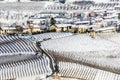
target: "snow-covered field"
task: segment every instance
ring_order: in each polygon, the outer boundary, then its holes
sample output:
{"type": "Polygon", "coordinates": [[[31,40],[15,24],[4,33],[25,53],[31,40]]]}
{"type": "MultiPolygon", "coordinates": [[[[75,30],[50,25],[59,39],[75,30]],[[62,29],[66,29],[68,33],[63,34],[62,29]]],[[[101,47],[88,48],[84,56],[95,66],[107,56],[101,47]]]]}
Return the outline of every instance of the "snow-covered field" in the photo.
{"type": "Polygon", "coordinates": [[[38,55],[35,55],[37,50],[38,50],[35,45],[36,44],[32,43],[30,39],[22,38],[21,38],[17,36],[12,36],[2,35],[4,36],[0,36],[0,80],[13,79],[15,78],[17,80],[36,80],[36,78],[40,79],[45,78],[47,78],[45,77],[52,74],[52,70],[51,65],[54,63],[52,62],[51,64],[49,57],[44,54],[45,55],[41,55],[40,51],[38,55]]]}
{"type": "MultiPolygon", "coordinates": [[[[89,66],[100,69],[110,71],[108,72],[113,72],[119,74],[120,74],[120,55],[119,57],[120,53],[120,45],[105,39],[98,36],[98,37],[94,39],[92,38],[87,34],[77,34],[79,35],[75,35],[68,37],[67,37],[56,39],[45,41],[42,43],[42,48],[48,52],[50,54],[56,58],[56,60],[61,61],[75,62],[89,66]]],[[[118,38],[120,38],[119,36],[118,38]]]]}
{"type": "Polygon", "coordinates": [[[52,32],[54,33],[47,33],[35,35],[32,37],[34,37],[36,41],[44,41],[44,39],[49,39],[47,38],[54,39],[59,38],[57,39],[69,36],[72,36],[74,34],[70,33],[64,33],[60,32],[56,33],[52,32]]]}
{"type": "Polygon", "coordinates": [[[43,56],[39,57],[35,56],[37,57],[25,60],[22,60],[17,62],[13,62],[5,64],[0,65],[0,73],[1,77],[0,75],[0,80],[14,79],[29,80],[36,80],[36,77],[39,77],[39,79],[43,78],[44,76],[44,79],[47,75],[51,75],[52,73],[52,69],[50,67],[50,62],[47,56],[43,56]]]}
{"type": "Polygon", "coordinates": [[[0,57],[0,67],[2,70],[0,72],[2,75],[1,79],[5,79],[17,77],[17,80],[30,80],[30,79],[34,80],[38,80],[41,78],[45,78],[42,80],[54,80],[52,76],[46,79],[46,74],[50,75],[52,72],[49,65],[51,64],[48,58],[43,55],[43,56],[40,57],[42,58],[34,57],[35,52],[37,49],[34,42],[37,41],[42,41],[40,46],[58,62],[59,69],[59,73],[61,77],[61,80],[70,80],[69,78],[73,79],[72,78],[81,80],[120,80],[120,46],[119,41],[120,37],[119,35],[120,33],[105,33],[97,34],[97,36],[95,39],[90,37],[89,34],[74,34],[65,32],[61,33],[57,33],[51,32],[53,33],[48,33],[33,35],[34,41],[33,39],[33,42],[31,38],[25,38],[14,36],[1,36],[0,39],[0,52],[1,50],[0,57]],[[2,59],[4,59],[7,58],[6,60],[2,61],[2,59]],[[20,56],[19,53],[23,53],[20,56]],[[47,39],[50,38],[49,40],[44,40],[47,39]],[[16,71],[15,73],[13,72],[16,71]]]}
{"type": "Polygon", "coordinates": [[[96,35],[98,36],[105,39],[117,44],[120,44],[120,33],[101,33],[96,35]]]}
{"type": "Polygon", "coordinates": [[[37,49],[34,43],[33,43],[28,39],[23,39],[16,36],[0,36],[0,55],[3,56],[1,55],[6,55],[21,54],[28,54],[26,53],[31,54],[36,54],[34,53],[37,49]]]}
{"type": "Polygon", "coordinates": [[[120,79],[120,75],[118,74],[116,74],[109,72],[94,68],[79,64],[75,63],[67,62],[59,62],[60,70],[60,76],[64,76],[65,78],[65,76],[69,77],[78,78],[80,80],[119,80],[120,79]]]}
{"type": "Polygon", "coordinates": [[[84,52],[97,51],[95,52],[104,51],[102,52],[106,51],[119,50],[120,46],[120,45],[114,43],[108,40],[106,40],[102,38],[98,37],[95,39],[91,38],[88,34],[77,34],[79,35],[69,36],[71,37],[66,37],[58,39],[54,39],[52,40],[46,41],[42,43],[43,47],[45,47],[47,49],[59,51],[70,52],[84,52]],[[49,46],[46,46],[47,45],[49,46]]]}

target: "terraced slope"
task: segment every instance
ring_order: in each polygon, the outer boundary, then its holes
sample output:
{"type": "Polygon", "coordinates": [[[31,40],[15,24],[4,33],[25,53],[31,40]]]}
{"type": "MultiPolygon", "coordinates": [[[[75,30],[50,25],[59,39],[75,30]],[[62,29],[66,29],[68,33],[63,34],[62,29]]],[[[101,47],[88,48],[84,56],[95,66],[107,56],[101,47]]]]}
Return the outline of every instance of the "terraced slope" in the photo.
{"type": "Polygon", "coordinates": [[[70,62],[72,62],[84,65],[95,68],[95,69],[99,69],[103,70],[117,74],[120,74],[120,62],[119,64],[120,58],[120,52],[119,48],[120,50],[120,45],[105,39],[100,37],[98,37],[95,39],[91,38],[89,35],[83,34],[79,34],[81,35],[77,35],[63,38],[51,40],[46,41],[41,44],[43,49],[51,55],[59,62],[60,61],[67,62],[65,61],[70,62]]]}
{"type": "Polygon", "coordinates": [[[54,62],[52,62],[48,56],[43,53],[39,52],[37,52],[38,50],[38,49],[35,43],[29,38],[24,38],[16,36],[0,36],[0,80],[13,79],[17,79],[17,80],[21,79],[21,80],[25,79],[23,80],[28,80],[29,78],[29,77],[33,76],[32,80],[35,80],[38,76],[39,78],[40,79],[45,78],[53,73],[53,66],[54,62]],[[38,56],[36,53],[39,53],[38,56]]]}
{"type": "Polygon", "coordinates": [[[37,76],[44,75],[45,77],[52,74],[52,70],[50,66],[50,62],[49,58],[45,56],[41,56],[41,57],[32,58],[32,59],[23,60],[23,62],[21,59],[21,61],[9,63],[0,65],[0,73],[1,77],[0,75],[0,80],[13,79],[17,79],[26,77],[35,76],[35,75],[37,76]]]}
{"type": "Polygon", "coordinates": [[[0,55],[13,55],[14,53],[17,54],[21,54],[26,53],[27,54],[28,52],[28,55],[30,51],[30,54],[34,54],[34,53],[37,49],[35,45],[36,44],[34,44],[28,39],[24,39],[14,36],[1,36],[0,39],[1,37],[0,42],[0,55]]]}

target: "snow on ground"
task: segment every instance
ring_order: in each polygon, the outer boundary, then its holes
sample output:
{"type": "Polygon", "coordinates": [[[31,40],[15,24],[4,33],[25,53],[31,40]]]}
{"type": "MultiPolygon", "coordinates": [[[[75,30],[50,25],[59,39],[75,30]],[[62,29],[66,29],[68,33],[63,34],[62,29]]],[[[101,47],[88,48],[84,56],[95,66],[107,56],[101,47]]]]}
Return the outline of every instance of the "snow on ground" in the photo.
{"type": "Polygon", "coordinates": [[[60,32],[56,33],[54,32],[50,32],[52,33],[47,33],[35,35],[32,37],[35,37],[36,41],[44,41],[42,40],[50,38],[53,39],[60,38],[70,36],[74,34],[70,33],[66,33],[62,32],[64,33],[60,32]]]}
{"type": "MultiPolygon", "coordinates": [[[[37,75],[39,76],[33,76],[24,78],[16,79],[17,80],[55,80],[54,77],[50,76],[52,77],[44,78],[43,76],[43,79],[40,79],[40,76],[42,75],[37,75]]],[[[60,80],[83,80],[81,79],[70,78],[64,77],[60,77],[60,80]]]]}
{"type": "Polygon", "coordinates": [[[24,80],[37,80],[34,78],[39,77],[39,79],[45,78],[47,76],[52,74],[52,70],[50,64],[50,60],[46,55],[42,55],[42,56],[37,57],[39,56],[37,56],[33,58],[25,60],[22,60],[17,62],[13,62],[5,64],[0,65],[0,75],[1,73],[0,80],[15,79],[13,78],[24,80]],[[20,79],[22,78],[26,78],[28,79],[20,79]],[[29,79],[30,76],[31,79],[29,79]],[[37,77],[32,77],[35,76],[37,77]]]}
{"type": "Polygon", "coordinates": [[[119,80],[120,79],[120,75],[118,74],[113,73],[105,71],[98,69],[97,69],[83,65],[75,63],[67,62],[59,62],[60,70],[60,76],[62,76],[67,77],[65,76],[70,77],[79,78],[79,80],[119,80]]]}
{"type": "MultiPolygon", "coordinates": [[[[74,35],[71,33],[43,33],[45,34],[40,34],[32,36],[37,40],[35,41],[43,41],[44,39],[51,38],[50,40],[45,41],[40,44],[42,44],[42,48],[50,54],[53,54],[56,60],[58,60],[58,63],[60,71],[60,76],[65,77],[71,77],[83,79],[94,80],[119,80],[120,78],[120,52],[119,47],[120,49],[119,41],[120,37],[119,35],[120,33],[114,33],[110,34],[106,33],[102,34],[97,34],[97,37],[94,39],[89,36],[89,34],[78,34],[74,35]]],[[[6,61],[7,63],[10,59],[10,61],[14,61],[13,58],[13,56],[16,62],[18,57],[18,61],[30,57],[31,59],[32,55],[30,54],[29,56],[19,55],[20,56],[11,55],[6,61]],[[22,57],[23,56],[25,57],[22,57]]],[[[41,75],[42,76],[36,75],[34,76],[21,78],[21,79],[18,80],[28,80],[33,79],[38,80],[42,77],[45,78],[45,76],[41,75]]],[[[1,41],[2,43],[2,39],[7,39],[7,41],[12,40],[14,40],[14,36],[13,38],[9,37],[1,37],[1,41]]],[[[53,77],[49,77],[51,78],[43,79],[44,80],[54,80],[53,77]]],[[[70,80],[70,78],[61,78],[61,80],[66,80],[66,79],[70,80]]],[[[0,56],[2,57],[0,61],[3,59],[7,58],[8,57],[0,56]]],[[[14,44],[10,45],[13,46],[13,45],[14,44]]],[[[0,62],[0,63],[4,63],[2,62],[0,62]]],[[[6,45],[8,45],[7,43],[6,45]]],[[[73,80],[72,78],[71,80],[73,80]]],[[[77,80],[76,78],[75,80],[77,80]]],[[[28,41],[29,43],[29,40],[28,41]]]]}
{"type": "Polygon", "coordinates": [[[43,48],[45,47],[46,49],[59,51],[72,52],[70,51],[77,52],[81,52],[96,51],[107,51],[105,50],[110,51],[115,50],[119,50],[120,46],[118,44],[114,44],[113,42],[103,39],[99,37],[98,37],[95,39],[91,38],[89,35],[83,34],[78,34],[80,35],[76,35],[74,36],[68,37],[57,39],[46,41],[42,43],[43,48]]]}
{"type": "Polygon", "coordinates": [[[38,48],[34,45],[36,44],[33,44],[30,40],[26,39],[17,38],[17,39],[13,37],[14,38],[10,37],[6,38],[7,37],[3,37],[0,39],[4,39],[0,41],[1,42],[0,45],[0,55],[8,55],[21,54],[25,54],[30,53],[28,54],[34,53],[37,49],[38,48]],[[5,40],[5,42],[2,41],[5,40]]]}
{"type": "MultiPolygon", "coordinates": [[[[25,55],[20,54],[22,55],[17,55],[17,52],[16,55],[12,55],[0,56],[0,65],[3,64],[14,62],[21,61],[19,60],[24,60],[32,58],[35,58],[36,56],[32,54],[25,54],[27,55],[23,54],[25,55]]],[[[26,51],[26,53],[27,53],[27,52],[26,51]]],[[[14,52],[14,54],[15,54],[15,53],[14,52]]],[[[34,54],[35,54],[35,53],[34,52],[34,54]]]]}
{"type": "Polygon", "coordinates": [[[115,43],[118,44],[120,44],[120,33],[101,33],[96,35],[98,36],[105,39],[115,43]]]}
{"type": "Polygon", "coordinates": [[[56,60],[65,61],[71,62],[72,59],[75,63],[76,61],[85,65],[95,67],[93,68],[98,68],[104,70],[106,70],[111,72],[118,73],[119,75],[120,71],[120,52],[119,48],[120,50],[120,45],[105,39],[100,37],[94,38],[96,39],[91,38],[88,34],[80,34],[72,36],[56,39],[50,40],[42,42],[42,48],[46,50],[49,54],[53,54],[54,57],[56,57],[56,60]],[[65,58],[67,59],[62,59],[65,58]]]}

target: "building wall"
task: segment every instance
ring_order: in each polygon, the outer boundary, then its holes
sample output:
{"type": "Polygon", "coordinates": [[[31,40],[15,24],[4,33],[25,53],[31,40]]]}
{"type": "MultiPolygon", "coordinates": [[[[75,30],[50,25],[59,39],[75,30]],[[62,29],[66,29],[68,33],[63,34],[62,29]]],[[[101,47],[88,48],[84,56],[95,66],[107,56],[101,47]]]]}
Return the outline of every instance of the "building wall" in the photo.
{"type": "Polygon", "coordinates": [[[120,6],[116,6],[115,9],[117,12],[120,12],[120,6]]]}
{"type": "Polygon", "coordinates": [[[12,33],[16,33],[16,30],[14,29],[3,29],[5,30],[0,30],[0,34],[5,34],[12,33]]]}
{"type": "MultiPolygon", "coordinates": [[[[13,33],[17,33],[19,32],[15,30],[17,29],[3,29],[5,30],[0,30],[0,34],[6,34],[13,33]]],[[[23,33],[31,33],[31,29],[29,28],[25,28],[24,30],[23,28],[23,33]]],[[[38,26],[38,28],[33,28],[32,32],[34,33],[35,32],[41,32],[41,30],[38,26]]]]}

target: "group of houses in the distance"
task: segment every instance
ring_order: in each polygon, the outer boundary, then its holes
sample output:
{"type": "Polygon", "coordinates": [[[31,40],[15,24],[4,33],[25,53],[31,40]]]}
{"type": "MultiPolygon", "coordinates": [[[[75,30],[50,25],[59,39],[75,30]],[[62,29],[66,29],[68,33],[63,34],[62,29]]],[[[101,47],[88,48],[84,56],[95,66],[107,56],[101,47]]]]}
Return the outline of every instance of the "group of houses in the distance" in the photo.
{"type": "MultiPolygon", "coordinates": [[[[117,30],[115,29],[119,30],[120,24],[120,12],[119,14],[120,9],[120,5],[118,0],[114,1],[109,1],[109,3],[96,3],[93,1],[87,1],[89,0],[83,1],[84,0],[75,1],[72,3],[66,3],[65,4],[66,0],[49,0],[48,1],[48,3],[43,4],[44,3],[39,3],[40,2],[44,2],[44,0],[30,0],[33,1],[39,1],[38,4],[37,3],[33,3],[33,6],[29,6],[29,4],[28,3],[28,7],[24,6],[25,9],[29,8],[28,13],[26,9],[26,14],[21,12],[25,12],[25,10],[23,9],[21,4],[16,3],[8,3],[8,6],[12,5],[12,8],[9,8],[12,10],[8,10],[6,6],[5,8],[4,5],[2,5],[0,17],[1,20],[0,25],[0,34],[14,34],[23,33],[27,34],[32,33],[38,33],[50,31],[60,32],[67,31],[76,33],[80,33],[89,32],[90,29],[92,29],[96,31],[101,28],[106,28],[101,30],[112,29],[112,31],[117,30]],[[34,7],[34,4],[38,5],[42,4],[44,7],[39,11],[37,10],[38,12],[33,11],[32,7],[34,7]],[[13,8],[16,6],[12,4],[16,4],[20,7],[21,11],[20,10],[16,11],[16,9],[12,9],[13,8]],[[49,1],[53,3],[52,4],[48,4],[49,2],[49,1]],[[45,6],[46,4],[48,5],[46,6],[45,6]],[[60,3],[55,3],[58,2],[60,3]]],[[[15,0],[18,2],[22,2],[22,0],[15,0]]],[[[41,6],[38,6],[38,8],[40,7],[41,9],[41,6]]],[[[9,0],[6,0],[7,3],[7,1],[9,2],[9,0]]],[[[33,8],[36,9],[36,8],[37,7],[33,8]]],[[[24,4],[26,3],[22,3],[24,4]]],[[[17,9],[17,6],[16,7],[17,9]]]]}

